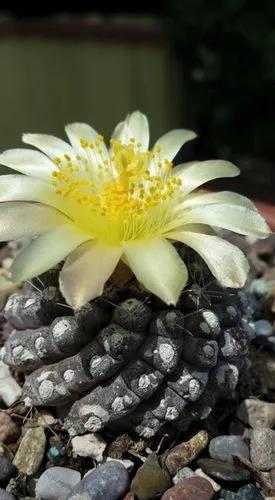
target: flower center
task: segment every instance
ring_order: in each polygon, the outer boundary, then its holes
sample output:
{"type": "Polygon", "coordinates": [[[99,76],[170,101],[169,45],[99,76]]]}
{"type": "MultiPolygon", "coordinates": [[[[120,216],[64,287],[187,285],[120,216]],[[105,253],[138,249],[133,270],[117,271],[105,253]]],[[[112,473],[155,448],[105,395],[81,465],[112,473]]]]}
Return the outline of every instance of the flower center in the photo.
{"type": "Polygon", "coordinates": [[[94,220],[95,217],[117,223],[126,223],[140,220],[155,208],[161,205],[166,205],[179,191],[181,180],[171,176],[172,162],[161,159],[159,146],[152,151],[141,152],[141,146],[133,137],[127,145],[122,144],[119,140],[111,139],[109,156],[102,147],[103,137],[99,135],[92,144],[81,138],[79,152],[75,159],[66,154],[62,157],[55,158],[54,162],[59,168],[52,172],[53,178],[52,183],[56,193],[67,200],[79,205],[90,213],[90,217],[94,220]]]}

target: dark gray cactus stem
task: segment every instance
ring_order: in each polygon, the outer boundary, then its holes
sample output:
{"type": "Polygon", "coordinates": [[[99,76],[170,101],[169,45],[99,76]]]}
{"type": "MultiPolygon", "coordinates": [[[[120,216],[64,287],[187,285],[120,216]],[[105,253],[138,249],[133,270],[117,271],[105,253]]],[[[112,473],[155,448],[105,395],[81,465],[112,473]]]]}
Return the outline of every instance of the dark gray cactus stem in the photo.
{"type": "Polygon", "coordinates": [[[143,341],[146,334],[146,330],[152,314],[149,308],[139,300],[131,299],[118,305],[113,316],[114,321],[100,331],[94,340],[87,344],[80,352],[57,363],[45,366],[32,372],[26,379],[23,389],[23,396],[28,405],[40,405],[55,406],[59,404],[66,404],[74,400],[77,395],[93,387],[113,375],[132,358],[143,341]],[[125,330],[124,325],[135,327],[136,331],[125,330]],[[126,311],[131,313],[131,323],[128,317],[126,311]]]}
{"type": "MultiPolygon", "coordinates": [[[[248,349],[248,340],[255,335],[252,311],[244,293],[233,290],[225,290],[213,280],[203,265],[194,261],[194,254],[190,253],[188,265],[192,283],[183,292],[178,304],[179,310],[168,308],[157,298],[126,287],[111,293],[107,286],[106,295],[87,304],[72,315],[72,310],[62,302],[57,287],[57,272],[42,277],[43,290],[34,291],[27,285],[21,294],[15,294],[7,303],[5,316],[17,329],[10,337],[3,350],[4,361],[14,368],[20,369],[28,374],[23,389],[23,396],[27,405],[43,405],[63,408],[64,425],[72,435],[99,430],[104,426],[113,430],[131,430],[148,437],[170,429],[186,430],[192,421],[207,418],[218,399],[230,397],[234,393],[248,349]],[[196,282],[192,281],[193,273],[196,277],[196,282]],[[137,298],[123,300],[129,296],[137,298]]],[[[34,286],[42,285],[38,279],[34,286]]]]}
{"type": "MultiPolygon", "coordinates": [[[[17,330],[13,331],[1,352],[1,356],[5,363],[24,372],[29,372],[35,370],[40,367],[62,359],[75,354],[97,334],[100,328],[108,322],[109,317],[105,309],[101,309],[96,305],[88,309],[85,313],[86,326],[84,325],[80,310],[77,316],[62,316],[55,319],[50,326],[41,326],[41,321],[37,315],[37,311],[41,312],[41,304],[36,295],[30,299],[19,294],[13,294],[10,298],[10,302],[6,304],[5,315],[14,326],[25,327],[30,324],[37,326],[35,329],[17,330]],[[25,314],[26,308],[26,303],[28,307],[28,300],[33,301],[29,304],[32,308],[32,312],[25,314]],[[23,312],[20,317],[16,316],[17,307],[21,307],[23,312]],[[78,323],[78,318],[81,319],[81,328],[78,323]]],[[[39,299],[42,297],[38,295],[39,299]]]]}
{"type": "Polygon", "coordinates": [[[182,350],[183,338],[182,331],[184,316],[180,311],[174,310],[159,314],[151,323],[150,334],[142,345],[137,353],[133,352],[135,358],[114,378],[96,387],[86,396],[73,404],[65,424],[71,434],[83,433],[87,430],[94,431],[98,430],[109,423],[117,420],[131,412],[143,401],[148,399],[152,396],[168,374],[172,373],[178,365],[182,350]]]}

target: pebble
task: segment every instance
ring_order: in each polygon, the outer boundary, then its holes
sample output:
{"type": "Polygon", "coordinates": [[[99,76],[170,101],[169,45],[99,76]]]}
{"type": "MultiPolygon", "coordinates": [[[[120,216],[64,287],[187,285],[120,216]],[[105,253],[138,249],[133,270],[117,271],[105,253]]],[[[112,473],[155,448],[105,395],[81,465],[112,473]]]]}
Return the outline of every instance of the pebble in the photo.
{"type": "Polygon", "coordinates": [[[269,337],[273,332],[272,324],[267,320],[263,319],[259,319],[261,320],[255,321],[256,335],[258,336],[269,337]]]}
{"type": "Polygon", "coordinates": [[[55,466],[46,470],[39,478],[36,484],[36,488],[35,492],[37,497],[45,499],[54,500],[57,498],[61,500],[66,499],[73,487],[74,487],[80,482],[81,478],[80,472],[64,467],[55,466]]]}
{"type": "Polygon", "coordinates": [[[248,470],[242,467],[236,466],[230,463],[225,462],[218,460],[205,458],[198,460],[198,465],[204,472],[212,477],[223,480],[228,481],[242,481],[246,480],[251,476],[248,470]]]}
{"type": "Polygon", "coordinates": [[[21,441],[13,461],[13,465],[17,467],[20,472],[29,476],[34,474],[39,468],[41,464],[44,455],[46,443],[46,439],[44,429],[41,427],[36,427],[34,428],[29,428],[24,436],[21,441]]]}
{"type": "Polygon", "coordinates": [[[120,500],[129,490],[129,476],[128,472],[124,466],[118,463],[111,461],[103,464],[95,469],[78,483],[71,491],[66,500],[97,500],[101,499],[108,500],[120,500]]]}
{"type": "Polygon", "coordinates": [[[54,425],[57,421],[57,419],[46,409],[39,409],[39,415],[37,419],[37,422],[39,426],[47,428],[52,425],[54,425]]]}
{"type": "Polygon", "coordinates": [[[207,445],[209,440],[208,435],[206,431],[200,431],[188,441],[180,444],[176,446],[169,451],[165,457],[165,464],[170,474],[173,476],[183,467],[187,465],[193,461],[207,445]]]}
{"type": "Polygon", "coordinates": [[[0,488],[0,500],[16,500],[16,497],[12,494],[4,489],[0,488]]]}
{"type": "Polygon", "coordinates": [[[273,468],[270,472],[270,477],[271,483],[274,489],[275,489],[275,468],[273,468]]]}
{"type": "Polygon", "coordinates": [[[107,446],[105,441],[100,434],[96,433],[90,433],[82,436],[75,436],[72,440],[71,445],[72,443],[72,448],[74,456],[88,457],[92,458],[98,462],[103,462],[103,454],[107,446]]]}
{"type": "Polygon", "coordinates": [[[12,376],[7,365],[0,359],[0,396],[6,405],[7,406],[12,405],[15,401],[19,399],[22,393],[22,389],[16,381],[12,376]]]}
{"type": "Polygon", "coordinates": [[[188,467],[184,467],[178,471],[174,476],[172,480],[174,484],[176,484],[184,479],[195,475],[194,471],[190,468],[188,467]]]}
{"type": "Polygon", "coordinates": [[[257,487],[252,484],[249,484],[244,486],[239,489],[236,498],[236,500],[264,500],[263,496],[257,487]]]}
{"type": "Polygon", "coordinates": [[[168,473],[165,469],[161,467],[157,456],[155,453],[151,453],[147,458],[143,465],[138,470],[131,484],[131,491],[137,496],[139,500],[151,500],[151,499],[159,496],[167,490],[171,486],[171,482],[170,477],[168,473]]]}
{"type": "Polygon", "coordinates": [[[161,498],[161,500],[208,500],[212,499],[215,493],[209,481],[201,477],[197,476],[193,476],[185,479],[171,488],[165,492],[161,498]]]}
{"type": "Polygon", "coordinates": [[[123,497],[123,500],[135,500],[134,494],[130,491],[123,497]]]}
{"type": "Polygon", "coordinates": [[[220,492],[219,500],[236,500],[237,498],[237,492],[233,492],[228,490],[222,489],[220,492]]]}
{"type": "Polygon", "coordinates": [[[209,481],[211,485],[215,492],[217,492],[221,490],[221,486],[215,481],[210,477],[201,470],[203,469],[196,469],[195,472],[195,474],[199,475],[199,476],[204,478],[209,481]]]}
{"type": "Polygon", "coordinates": [[[122,464],[130,473],[134,467],[134,462],[128,459],[114,459],[110,457],[107,457],[106,462],[110,462],[111,461],[116,462],[122,464]]]}
{"type": "Polygon", "coordinates": [[[14,474],[16,470],[15,468],[12,464],[9,459],[3,456],[0,456],[0,483],[1,485],[7,483],[9,480],[14,474]]]}
{"type": "Polygon", "coordinates": [[[59,448],[54,446],[55,447],[50,447],[47,453],[47,455],[48,459],[55,463],[58,462],[61,457],[61,453],[59,448]]]}
{"type": "Polygon", "coordinates": [[[0,442],[3,443],[7,444],[12,443],[19,437],[20,433],[19,427],[17,425],[6,412],[2,411],[0,411],[0,442]]]}
{"type": "Polygon", "coordinates": [[[264,279],[262,278],[258,278],[260,279],[256,279],[252,280],[252,281],[249,288],[251,293],[253,293],[258,296],[260,297],[265,295],[269,293],[271,291],[271,287],[269,283],[264,279]]]}
{"type": "Polygon", "coordinates": [[[269,403],[255,399],[245,399],[240,405],[237,412],[237,416],[243,423],[248,424],[253,428],[258,427],[263,427],[272,428],[275,424],[275,403],[269,403]]]}
{"type": "Polygon", "coordinates": [[[251,457],[252,464],[258,469],[262,471],[268,471],[272,469],[275,465],[275,431],[268,428],[257,428],[252,431],[250,447],[251,457]]]}
{"type": "Polygon", "coordinates": [[[221,460],[225,462],[233,463],[233,454],[240,454],[249,459],[250,457],[249,448],[241,437],[236,435],[224,435],[213,438],[210,442],[209,447],[209,453],[211,458],[221,460]]]}

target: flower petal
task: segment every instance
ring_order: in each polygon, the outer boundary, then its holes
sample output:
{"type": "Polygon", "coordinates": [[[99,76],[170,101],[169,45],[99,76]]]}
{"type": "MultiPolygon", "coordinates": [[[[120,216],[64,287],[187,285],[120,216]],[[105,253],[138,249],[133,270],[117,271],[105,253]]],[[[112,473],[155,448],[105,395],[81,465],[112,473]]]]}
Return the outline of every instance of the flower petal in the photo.
{"type": "Polygon", "coordinates": [[[194,162],[178,165],[172,170],[172,175],[182,179],[181,193],[185,195],[201,185],[214,179],[226,177],[234,177],[240,174],[239,169],[233,164],[227,161],[219,160],[206,160],[208,161],[194,162]]]}
{"type": "Polygon", "coordinates": [[[51,185],[41,181],[41,180],[26,176],[13,174],[9,174],[0,176],[0,202],[17,201],[22,201],[39,202],[43,204],[49,205],[65,213],[70,216],[70,207],[66,208],[66,201],[54,193],[51,185]]]}
{"type": "Polygon", "coordinates": [[[18,149],[5,150],[0,156],[0,164],[22,173],[39,179],[48,181],[51,177],[52,172],[55,168],[54,163],[45,155],[37,151],[28,149],[18,149]]]}
{"type": "Polygon", "coordinates": [[[233,205],[237,205],[248,208],[252,210],[257,211],[257,209],[253,202],[247,198],[237,193],[228,191],[221,191],[219,192],[197,192],[190,195],[185,198],[181,205],[182,208],[192,207],[200,205],[204,205],[220,203],[225,204],[233,205]]]}
{"type": "Polygon", "coordinates": [[[188,275],[186,267],[184,263],[181,259],[173,245],[163,238],[157,238],[141,242],[128,242],[123,244],[124,249],[128,264],[140,282],[150,291],[162,299],[165,303],[175,305],[179,297],[180,293],[187,281],[188,275]]]}
{"type": "Polygon", "coordinates": [[[18,256],[15,260],[12,266],[12,277],[15,282],[21,282],[32,278],[46,271],[63,259],[78,246],[89,239],[90,239],[90,235],[72,226],[67,225],[63,225],[45,232],[37,238],[32,241],[18,256]]]}
{"type": "Polygon", "coordinates": [[[73,158],[74,156],[73,149],[69,144],[62,140],[56,137],[50,135],[44,134],[31,134],[27,133],[29,134],[24,134],[22,139],[24,143],[31,145],[39,149],[52,159],[58,157],[62,157],[66,154],[73,158]]]}
{"type": "MultiPolygon", "coordinates": [[[[83,123],[71,123],[73,124],[68,124],[65,128],[66,133],[76,153],[83,152],[80,142],[81,139],[85,139],[89,143],[93,143],[99,135],[97,131],[93,129],[90,125],[83,123]]],[[[107,158],[108,158],[108,151],[104,142],[100,143],[100,149],[102,150],[103,160],[107,158]]],[[[99,158],[100,162],[102,160],[99,158]]]]}
{"type": "Polygon", "coordinates": [[[121,141],[124,144],[128,144],[131,138],[135,138],[137,142],[141,143],[140,151],[147,151],[149,146],[149,126],[148,121],[146,116],[139,111],[135,111],[126,117],[125,121],[118,124],[115,129],[112,136],[114,138],[121,141]]]}
{"type": "Polygon", "coordinates": [[[17,239],[25,237],[32,237],[49,229],[56,226],[70,223],[69,219],[56,210],[52,208],[38,204],[23,202],[14,202],[10,203],[0,203],[0,241],[8,241],[13,239],[17,239]]]}
{"type": "Polygon", "coordinates": [[[125,124],[125,121],[120,121],[116,126],[112,134],[112,139],[121,140],[121,138],[125,124]]]}
{"type": "Polygon", "coordinates": [[[68,304],[75,308],[79,307],[96,297],[102,294],[105,283],[113,272],[122,254],[122,249],[119,247],[106,246],[95,242],[86,242],[78,248],[68,257],[60,274],[60,289],[68,304]]]}
{"type": "Polygon", "coordinates": [[[270,233],[270,229],[261,215],[256,211],[243,206],[218,203],[216,204],[202,205],[186,209],[182,211],[181,220],[181,226],[188,224],[207,224],[239,233],[245,235],[251,235],[260,238],[266,238],[270,233]]]}
{"type": "MultiPolygon", "coordinates": [[[[172,161],[183,145],[187,142],[197,137],[197,134],[193,131],[185,129],[176,129],[170,131],[159,138],[159,140],[154,144],[153,150],[158,146],[160,146],[160,150],[159,155],[160,160],[165,160],[172,161]]],[[[152,160],[151,164],[153,165],[154,163],[152,160]]]]}
{"type": "Polygon", "coordinates": [[[182,231],[180,232],[174,231],[165,235],[174,240],[180,241],[192,248],[204,259],[212,273],[221,284],[228,287],[243,287],[247,278],[249,270],[249,264],[242,251],[234,245],[216,236],[201,233],[195,231],[195,227],[190,231],[182,231]]]}

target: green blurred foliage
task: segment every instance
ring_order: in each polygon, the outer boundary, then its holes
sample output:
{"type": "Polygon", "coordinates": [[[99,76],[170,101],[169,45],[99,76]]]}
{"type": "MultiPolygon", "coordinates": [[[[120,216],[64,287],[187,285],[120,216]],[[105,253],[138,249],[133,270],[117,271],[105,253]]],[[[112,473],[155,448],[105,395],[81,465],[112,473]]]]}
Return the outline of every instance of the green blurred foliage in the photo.
{"type": "Polygon", "coordinates": [[[202,150],[224,155],[248,155],[271,159],[275,158],[275,4],[275,0],[170,0],[167,6],[168,23],[182,64],[184,87],[184,94],[189,97],[183,97],[184,108],[183,112],[185,121],[193,120],[194,125],[203,137],[202,150]]]}

